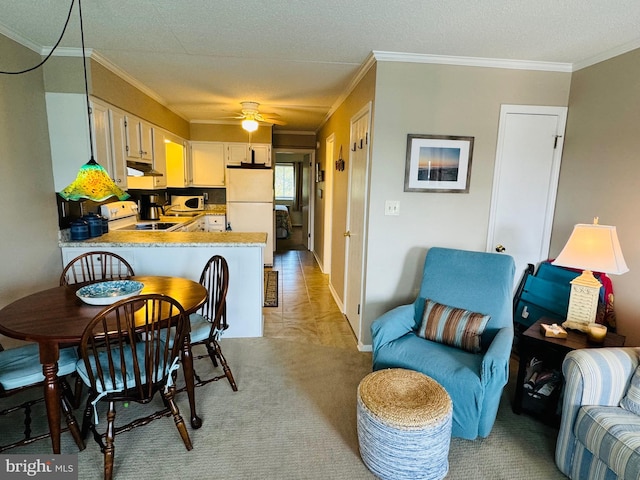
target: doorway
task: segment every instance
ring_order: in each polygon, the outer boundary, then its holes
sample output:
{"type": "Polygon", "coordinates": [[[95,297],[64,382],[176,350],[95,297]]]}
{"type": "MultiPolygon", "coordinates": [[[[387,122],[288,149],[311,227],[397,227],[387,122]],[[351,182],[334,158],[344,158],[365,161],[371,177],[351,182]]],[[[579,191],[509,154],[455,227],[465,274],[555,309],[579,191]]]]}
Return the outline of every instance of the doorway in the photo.
{"type": "Polygon", "coordinates": [[[553,217],[554,213],[567,113],[567,107],[554,107],[511,105],[502,105],[500,119],[487,247],[488,252],[501,251],[512,256],[516,265],[515,289],[529,263],[536,264],[548,258],[553,217]]]}
{"type": "Polygon", "coordinates": [[[312,181],[311,168],[316,154],[313,150],[299,149],[274,149],[274,164],[276,181],[275,192],[276,251],[303,250],[312,250],[311,238],[313,211],[312,181]]]}

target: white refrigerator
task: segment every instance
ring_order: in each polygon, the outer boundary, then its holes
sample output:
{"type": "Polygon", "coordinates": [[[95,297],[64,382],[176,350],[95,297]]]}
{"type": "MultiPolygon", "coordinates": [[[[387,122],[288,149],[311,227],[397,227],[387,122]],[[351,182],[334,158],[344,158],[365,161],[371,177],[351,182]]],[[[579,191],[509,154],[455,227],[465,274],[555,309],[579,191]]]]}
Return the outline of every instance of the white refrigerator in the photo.
{"type": "Polygon", "coordinates": [[[274,209],[273,168],[238,168],[228,167],[227,171],[226,184],[226,220],[231,227],[232,231],[241,232],[267,232],[267,243],[263,253],[263,259],[266,266],[273,266],[274,238],[274,209]]]}

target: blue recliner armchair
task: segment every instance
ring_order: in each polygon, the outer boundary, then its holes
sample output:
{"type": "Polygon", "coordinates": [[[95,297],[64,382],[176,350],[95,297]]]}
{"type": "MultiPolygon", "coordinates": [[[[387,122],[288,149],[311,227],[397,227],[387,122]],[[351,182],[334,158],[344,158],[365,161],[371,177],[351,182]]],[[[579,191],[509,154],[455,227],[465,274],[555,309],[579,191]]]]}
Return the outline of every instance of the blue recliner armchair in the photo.
{"type": "Polygon", "coordinates": [[[440,383],[450,395],[453,405],[452,436],[468,439],[488,436],[494,424],[503,389],[508,380],[509,360],[513,339],[512,293],[515,269],[513,259],[508,255],[433,247],[427,252],[420,291],[414,303],[397,307],[383,315],[372,324],[373,348],[373,369],[404,368],[422,372],[440,383]],[[490,316],[481,338],[481,353],[473,353],[454,347],[428,340],[417,335],[424,311],[425,299],[490,316]]]}

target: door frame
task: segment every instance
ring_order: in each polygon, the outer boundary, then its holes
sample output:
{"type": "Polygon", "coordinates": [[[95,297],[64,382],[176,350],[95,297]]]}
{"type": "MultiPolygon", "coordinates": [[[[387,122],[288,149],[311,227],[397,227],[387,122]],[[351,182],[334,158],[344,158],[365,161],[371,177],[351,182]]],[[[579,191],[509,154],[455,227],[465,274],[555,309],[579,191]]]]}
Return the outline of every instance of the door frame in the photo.
{"type": "MultiPolygon", "coordinates": [[[[367,238],[368,238],[366,226],[368,222],[369,189],[370,185],[371,140],[371,126],[372,102],[367,102],[358,112],[351,116],[349,123],[350,126],[349,145],[353,144],[354,137],[357,133],[354,128],[358,120],[366,115],[367,121],[367,133],[368,137],[366,145],[366,155],[364,169],[364,196],[362,216],[362,256],[359,274],[361,275],[360,290],[357,296],[360,307],[358,315],[358,326],[357,331],[354,331],[358,344],[359,350],[362,346],[362,319],[364,315],[365,306],[364,302],[365,280],[365,270],[367,258],[366,252],[367,238]]],[[[349,252],[351,248],[351,240],[347,237],[345,244],[345,264],[344,279],[343,302],[343,312],[346,316],[350,307],[349,302],[349,282],[349,252]]],[[[352,191],[353,151],[349,148],[347,203],[345,233],[351,229],[352,213],[351,197],[352,191]]],[[[348,319],[350,326],[352,321],[348,319]]]]}
{"type": "Polygon", "coordinates": [[[309,237],[306,240],[308,250],[312,252],[314,251],[314,228],[315,206],[315,183],[314,179],[315,163],[315,149],[281,148],[272,148],[272,163],[274,170],[278,153],[298,154],[309,155],[309,173],[308,177],[309,199],[308,230],[309,237]]]}
{"type": "Polygon", "coordinates": [[[325,140],[325,182],[324,197],[325,203],[323,233],[323,253],[322,257],[321,268],[324,273],[329,275],[329,283],[331,284],[332,241],[333,206],[333,169],[335,158],[335,133],[331,133],[325,140]]]}
{"type": "Polygon", "coordinates": [[[493,182],[492,195],[487,236],[486,252],[494,252],[495,218],[496,214],[502,166],[504,155],[504,142],[507,116],[511,114],[536,115],[558,115],[558,131],[562,133],[557,137],[557,143],[553,153],[550,183],[546,206],[546,211],[541,252],[549,252],[553,220],[557,195],[561,162],[568,110],[567,106],[543,106],[502,104],[500,112],[498,137],[493,182]]]}

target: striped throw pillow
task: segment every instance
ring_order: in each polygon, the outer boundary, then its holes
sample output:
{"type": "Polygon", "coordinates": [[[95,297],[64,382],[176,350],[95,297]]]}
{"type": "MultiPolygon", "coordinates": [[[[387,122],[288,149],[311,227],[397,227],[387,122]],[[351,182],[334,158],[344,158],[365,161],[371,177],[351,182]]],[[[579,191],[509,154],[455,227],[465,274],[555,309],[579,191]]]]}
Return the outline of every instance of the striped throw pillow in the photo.
{"type": "Polygon", "coordinates": [[[491,316],[436,303],[426,298],[424,312],[418,335],[429,340],[459,348],[474,353],[479,353],[481,349],[481,336],[491,316]]]}
{"type": "Polygon", "coordinates": [[[625,409],[629,410],[637,415],[640,415],[640,366],[638,366],[635,371],[632,377],[630,385],[625,396],[621,401],[620,406],[625,409]]]}

